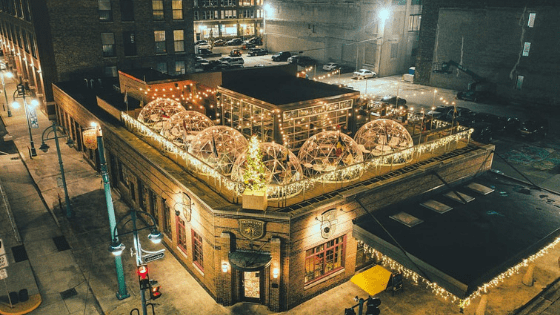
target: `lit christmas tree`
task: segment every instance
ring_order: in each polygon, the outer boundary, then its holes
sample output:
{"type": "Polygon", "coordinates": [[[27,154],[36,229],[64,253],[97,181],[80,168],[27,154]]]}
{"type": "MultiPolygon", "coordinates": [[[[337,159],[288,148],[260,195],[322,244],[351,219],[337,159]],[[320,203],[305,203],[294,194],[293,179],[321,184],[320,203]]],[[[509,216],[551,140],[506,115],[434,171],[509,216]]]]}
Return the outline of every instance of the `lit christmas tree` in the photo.
{"type": "Polygon", "coordinates": [[[264,189],[266,186],[266,168],[262,160],[262,156],[259,147],[259,142],[256,136],[252,136],[250,141],[246,158],[246,166],[245,171],[243,177],[247,189],[254,191],[258,191],[264,189]]]}

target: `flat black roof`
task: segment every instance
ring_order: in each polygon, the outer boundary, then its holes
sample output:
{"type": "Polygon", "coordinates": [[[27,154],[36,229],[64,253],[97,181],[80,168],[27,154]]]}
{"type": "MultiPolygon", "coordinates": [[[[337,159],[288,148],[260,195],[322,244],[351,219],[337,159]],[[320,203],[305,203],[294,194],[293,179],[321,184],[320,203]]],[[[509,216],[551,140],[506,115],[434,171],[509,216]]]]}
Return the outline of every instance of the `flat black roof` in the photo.
{"type": "Polygon", "coordinates": [[[435,282],[457,296],[463,298],[476,291],[479,286],[487,282],[541,249],[560,235],[560,199],[558,195],[535,189],[507,177],[489,171],[479,177],[455,186],[455,190],[476,199],[464,205],[443,195],[450,190],[445,188],[372,212],[379,224],[369,214],[356,219],[354,227],[355,236],[401,264],[421,274],[425,274],[435,282]],[[405,212],[424,221],[412,227],[409,227],[389,217],[400,212],[405,212]],[[441,214],[420,205],[431,199],[452,207],[450,211],[441,214]],[[481,195],[466,187],[471,181],[496,190],[488,195],[481,195]],[[408,257],[404,255],[401,247],[408,253],[408,257]],[[380,224],[391,234],[391,238],[380,224]]]}
{"type": "Polygon", "coordinates": [[[267,74],[240,77],[235,80],[224,80],[222,87],[277,106],[316,99],[336,96],[351,93],[359,93],[351,89],[343,88],[333,85],[288,75],[277,75],[271,72],[268,76],[267,74]]]}

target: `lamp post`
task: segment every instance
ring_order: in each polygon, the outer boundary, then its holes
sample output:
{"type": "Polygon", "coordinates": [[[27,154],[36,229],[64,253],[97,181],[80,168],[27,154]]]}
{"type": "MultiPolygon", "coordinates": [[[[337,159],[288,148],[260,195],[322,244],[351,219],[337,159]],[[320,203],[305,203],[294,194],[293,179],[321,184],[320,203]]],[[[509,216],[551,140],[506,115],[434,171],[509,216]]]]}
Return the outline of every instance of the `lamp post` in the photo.
{"type": "MultiPolygon", "coordinates": [[[[4,75],[8,78],[12,78],[13,76],[14,75],[10,72],[9,71],[4,74],[4,72],[2,71],[0,71],[1,80],[3,89],[3,92],[5,96],[5,106],[7,107],[8,117],[12,117],[11,109],[10,106],[6,92],[4,75]]],[[[4,65],[3,69],[5,67],[4,65]]],[[[6,109],[5,107],[4,110],[6,109]]]]}
{"type": "MultiPolygon", "coordinates": [[[[15,108],[19,107],[19,103],[15,101],[15,93],[21,94],[22,96],[24,109],[25,111],[28,128],[30,140],[30,153],[31,157],[33,157],[37,156],[36,150],[34,146],[33,138],[31,130],[30,114],[29,113],[28,106],[26,102],[25,95],[25,88],[23,84],[18,84],[17,89],[14,94],[12,106],[16,107],[15,108]]],[[[32,104],[34,105],[38,105],[38,101],[33,99],[32,104]],[[36,102],[37,104],[34,103],[36,102]]]]}
{"type": "MultiPolygon", "coordinates": [[[[145,262],[146,257],[142,257],[142,253],[150,254],[150,257],[156,257],[153,255],[158,255],[157,257],[162,258],[165,248],[155,252],[143,250],[137,232],[146,229],[150,229],[151,231],[148,237],[154,244],[159,244],[163,238],[163,235],[158,231],[155,219],[152,215],[144,211],[131,210],[128,214],[121,218],[116,224],[113,230],[113,239],[109,250],[113,255],[117,256],[121,255],[125,247],[119,240],[119,237],[128,234],[132,233],[133,235],[134,249],[137,267],[141,267],[147,277],[147,261],[145,262]],[[130,219],[124,223],[125,226],[128,222],[132,222],[132,230],[119,234],[117,232],[118,225],[125,219],[130,217],[130,219]],[[152,223],[142,228],[137,228],[136,223],[139,214],[148,217],[152,223]]],[[[142,309],[143,315],[147,315],[147,309],[145,293],[146,287],[141,284],[140,291],[141,291],[142,309]]],[[[150,283],[149,282],[149,278],[145,279],[150,283]]]]}
{"type": "Polygon", "coordinates": [[[66,211],[66,216],[69,220],[72,215],[72,211],[69,197],[68,192],[63,165],[58,138],[59,138],[57,130],[59,127],[65,135],[61,136],[67,138],[67,145],[72,147],[74,143],[66,129],[62,126],[57,125],[55,121],[53,121],[51,126],[45,129],[42,134],[42,143],[39,149],[46,153],[50,147],[45,143],[45,140],[50,140],[54,139],[55,141],[57,152],[60,168],[62,183],[65,195],[66,211]],[[54,133],[54,137],[50,137],[50,133],[54,133]]]}
{"type": "MultiPolygon", "coordinates": [[[[118,241],[115,214],[112,199],[111,190],[107,167],[104,153],[103,138],[101,135],[101,130],[94,124],[92,124],[93,127],[98,129],[98,134],[96,138],[99,155],[100,166],[104,187],[104,192],[105,194],[111,233],[111,240],[115,240],[118,241]]],[[[112,245],[110,249],[115,256],[115,264],[117,276],[118,288],[116,295],[117,299],[122,300],[127,298],[130,296],[127,291],[124,275],[122,260],[119,253],[116,252],[114,247],[112,245]]],[[[121,253],[124,248],[123,246],[121,253]]]]}

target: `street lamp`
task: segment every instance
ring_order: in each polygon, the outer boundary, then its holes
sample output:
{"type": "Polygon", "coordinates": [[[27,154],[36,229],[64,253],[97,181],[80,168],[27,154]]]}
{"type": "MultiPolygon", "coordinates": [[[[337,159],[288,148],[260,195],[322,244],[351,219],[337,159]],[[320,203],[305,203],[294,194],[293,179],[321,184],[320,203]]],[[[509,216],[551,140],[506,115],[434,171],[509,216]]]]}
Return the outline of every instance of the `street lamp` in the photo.
{"type": "Polygon", "coordinates": [[[69,197],[68,192],[63,165],[58,138],[59,138],[57,129],[66,135],[61,136],[67,138],[66,144],[71,147],[74,145],[74,141],[70,138],[67,130],[62,126],[57,125],[55,121],[53,121],[51,126],[45,129],[42,134],[42,143],[39,149],[46,153],[50,147],[45,143],[45,140],[50,140],[54,139],[55,141],[57,152],[60,168],[62,183],[65,195],[66,211],[66,216],[69,220],[72,215],[72,211],[69,197]],[[50,133],[54,133],[54,137],[50,137],[50,133]]]}
{"type": "MultiPolygon", "coordinates": [[[[132,233],[133,237],[136,260],[137,267],[143,268],[147,279],[147,262],[157,259],[162,258],[165,250],[151,251],[143,250],[138,235],[138,231],[150,229],[150,233],[147,238],[155,244],[159,244],[163,240],[163,235],[158,231],[155,219],[152,215],[144,211],[131,210],[128,214],[121,218],[116,224],[113,230],[113,238],[109,250],[113,255],[117,256],[121,255],[125,247],[119,240],[119,237],[128,234],[132,233]],[[132,230],[118,234],[117,232],[117,228],[122,221],[130,216],[130,219],[123,224],[123,228],[128,222],[132,222],[132,230]],[[136,221],[140,214],[150,219],[153,223],[141,228],[137,228],[136,221]],[[147,254],[143,258],[142,253],[147,254]]],[[[143,315],[147,315],[147,309],[145,293],[146,286],[141,283],[141,294],[143,315]]]]}
{"type": "MultiPolygon", "coordinates": [[[[31,130],[30,113],[28,109],[28,106],[26,102],[25,95],[25,88],[23,84],[18,84],[17,89],[14,93],[12,106],[15,108],[19,108],[19,104],[15,99],[15,95],[16,93],[21,94],[21,95],[23,99],[23,103],[27,121],[31,147],[30,150],[31,157],[33,157],[37,156],[36,149],[35,149],[31,130]]],[[[32,100],[31,105],[35,106],[39,105],[37,100],[32,100]]]]}
{"type": "MultiPolygon", "coordinates": [[[[0,71],[1,80],[3,89],[3,92],[5,96],[5,106],[7,107],[8,117],[12,117],[10,106],[6,92],[4,75],[8,78],[13,78],[13,74],[12,73],[8,71],[4,74],[4,72],[2,71],[0,71]]],[[[2,68],[3,69],[5,68],[5,64],[2,68]]],[[[6,110],[6,108],[3,109],[6,110]]]]}

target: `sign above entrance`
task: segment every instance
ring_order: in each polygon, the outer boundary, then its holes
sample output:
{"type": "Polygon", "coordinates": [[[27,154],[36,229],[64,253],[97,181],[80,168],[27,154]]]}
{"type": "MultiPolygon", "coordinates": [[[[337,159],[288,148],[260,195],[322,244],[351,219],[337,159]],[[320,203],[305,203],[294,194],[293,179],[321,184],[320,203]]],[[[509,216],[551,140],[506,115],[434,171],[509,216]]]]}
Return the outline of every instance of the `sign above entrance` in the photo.
{"type": "Polygon", "coordinates": [[[257,220],[249,219],[239,219],[239,231],[242,236],[250,240],[255,240],[260,238],[264,236],[264,228],[265,222],[257,220]]]}

